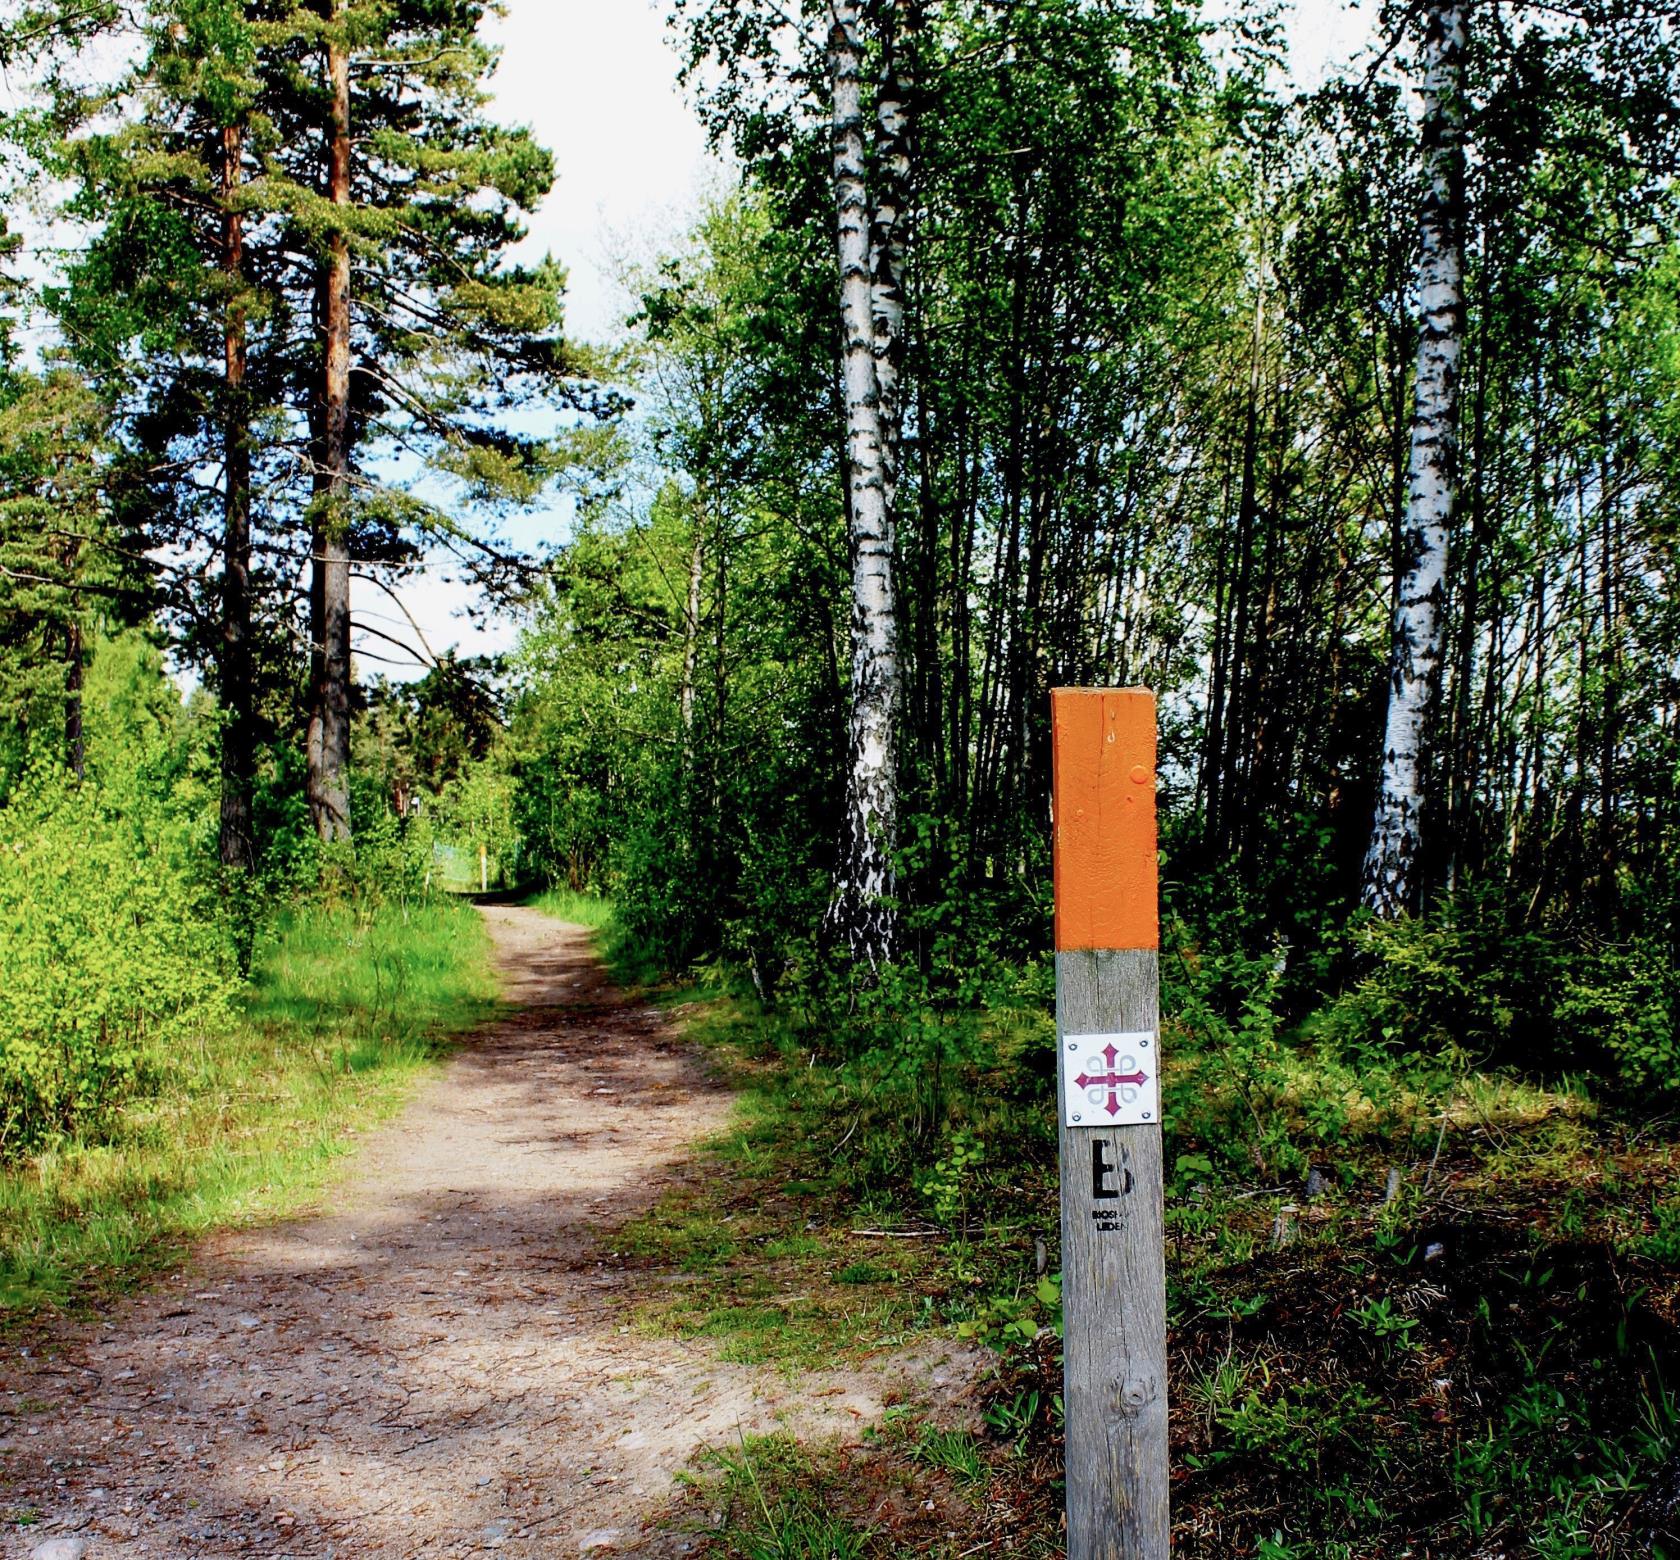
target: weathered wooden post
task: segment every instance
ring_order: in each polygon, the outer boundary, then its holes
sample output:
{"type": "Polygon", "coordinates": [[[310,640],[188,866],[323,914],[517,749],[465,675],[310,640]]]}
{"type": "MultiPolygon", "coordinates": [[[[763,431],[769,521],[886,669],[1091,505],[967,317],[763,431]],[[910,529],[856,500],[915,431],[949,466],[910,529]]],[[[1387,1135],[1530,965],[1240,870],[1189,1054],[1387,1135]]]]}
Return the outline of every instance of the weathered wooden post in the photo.
{"type": "Polygon", "coordinates": [[[1158,968],[1159,918],[1155,801],[1156,718],[1154,697],[1145,690],[1054,690],[1054,846],[1065,1377],[1068,1560],[1168,1560],[1170,1535],[1158,968]]]}

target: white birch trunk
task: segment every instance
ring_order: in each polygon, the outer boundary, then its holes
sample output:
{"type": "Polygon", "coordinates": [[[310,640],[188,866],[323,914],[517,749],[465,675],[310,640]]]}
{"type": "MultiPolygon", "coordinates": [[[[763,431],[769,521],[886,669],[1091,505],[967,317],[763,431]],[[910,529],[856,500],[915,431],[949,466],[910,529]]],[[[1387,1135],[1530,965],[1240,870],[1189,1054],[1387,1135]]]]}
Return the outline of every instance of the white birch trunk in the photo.
{"type": "Polygon", "coordinates": [[[871,229],[872,339],[876,367],[884,495],[890,522],[896,515],[903,417],[900,383],[904,347],[906,234],[911,179],[910,98],[912,87],[910,36],[919,24],[917,0],[894,0],[876,106],[878,182],[871,229]]]}
{"type": "Polygon", "coordinates": [[[866,186],[859,0],[831,0],[828,48],[833,108],[833,154],[841,288],[852,592],[852,668],[849,765],[844,835],[830,924],[845,937],[853,959],[872,968],[893,955],[895,932],[893,852],[896,844],[897,810],[894,722],[898,691],[892,525],[883,455],[879,377],[875,347],[875,293],[871,269],[871,215],[866,186]]]}
{"type": "Polygon", "coordinates": [[[1449,535],[1457,500],[1457,411],[1463,331],[1464,115],[1463,92],[1468,0],[1425,0],[1422,144],[1426,183],[1421,211],[1418,280],[1420,323],[1407,501],[1393,631],[1389,701],[1379,792],[1364,877],[1364,903],[1377,915],[1391,920],[1410,909],[1417,897],[1416,868],[1423,804],[1422,750],[1429,719],[1439,693],[1442,658],[1442,609],[1449,535]]]}

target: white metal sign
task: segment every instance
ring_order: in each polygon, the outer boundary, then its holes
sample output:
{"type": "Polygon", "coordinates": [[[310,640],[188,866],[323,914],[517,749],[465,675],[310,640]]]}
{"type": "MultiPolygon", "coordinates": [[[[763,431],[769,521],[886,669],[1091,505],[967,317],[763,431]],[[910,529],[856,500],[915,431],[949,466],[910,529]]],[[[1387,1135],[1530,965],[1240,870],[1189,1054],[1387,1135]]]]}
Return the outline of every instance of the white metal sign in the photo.
{"type": "Polygon", "coordinates": [[[1150,1033],[1063,1034],[1060,1040],[1066,1124],[1071,1127],[1155,1125],[1161,1121],[1157,1035],[1150,1033]]]}

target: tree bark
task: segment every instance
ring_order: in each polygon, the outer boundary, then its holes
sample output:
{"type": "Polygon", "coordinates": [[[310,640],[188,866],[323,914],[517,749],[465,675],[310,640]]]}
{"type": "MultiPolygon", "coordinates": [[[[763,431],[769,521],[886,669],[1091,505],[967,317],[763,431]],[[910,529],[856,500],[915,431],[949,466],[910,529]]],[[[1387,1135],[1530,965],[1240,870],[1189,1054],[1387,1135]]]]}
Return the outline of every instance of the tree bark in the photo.
{"type": "Polygon", "coordinates": [[[871,266],[871,214],[866,188],[861,72],[860,7],[858,0],[831,0],[828,48],[833,110],[833,157],[839,258],[852,598],[852,682],[850,698],[849,760],[843,841],[830,923],[845,939],[854,962],[873,968],[892,957],[896,939],[894,854],[898,806],[894,727],[899,682],[893,564],[894,540],[883,445],[876,333],[876,295],[871,266]]]}
{"type": "Polygon", "coordinates": [[[680,713],[684,736],[685,767],[691,781],[695,759],[694,729],[696,686],[705,556],[703,527],[705,522],[705,508],[697,498],[695,505],[686,598],[682,681],[680,692],[680,713]]]}
{"type": "Polygon", "coordinates": [[[84,676],[84,638],[80,620],[73,615],[67,621],[65,631],[65,748],[68,767],[78,780],[84,778],[86,759],[83,694],[84,676]]]}
{"type": "Polygon", "coordinates": [[[893,0],[876,108],[878,172],[870,235],[872,342],[875,359],[884,498],[888,519],[895,519],[901,460],[903,408],[900,384],[905,340],[905,299],[906,225],[909,219],[911,164],[912,39],[921,19],[917,0],[893,0]]]}
{"type": "Polygon", "coordinates": [[[225,317],[224,514],[220,689],[223,712],[221,755],[220,857],[224,866],[248,873],[255,865],[252,812],[257,743],[251,625],[251,488],[252,458],[246,389],[247,343],[244,290],[243,217],[237,203],[242,171],[243,128],[231,125],[222,131],[223,272],[228,294],[225,317]]]}
{"type": "Polygon", "coordinates": [[[1364,874],[1363,903],[1381,918],[1392,919],[1408,911],[1418,898],[1417,865],[1423,804],[1423,750],[1429,719],[1439,695],[1442,654],[1442,606],[1449,535],[1457,500],[1457,414],[1463,327],[1464,117],[1463,86],[1468,0],[1425,0],[1422,141],[1426,185],[1420,217],[1420,257],[1417,271],[1420,321],[1406,512],[1402,532],[1402,569],[1393,622],[1389,698],[1379,794],[1364,874]]]}
{"type": "MultiPolygon", "coordinates": [[[[351,270],[348,235],[341,226],[333,232],[317,286],[324,350],[313,528],[312,628],[313,649],[312,702],[308,750],[308,786],[312,817],[323,842],[350,839],[348,775],[349,764],[351,653],[349,522],[351,435],[350,380],[351,328],[351,270]]],[[[327,70],[332,99],[327,149],[328,197],[342,215],[351,204],[349,49],[341,31],[345,0],[328,0],[327,70]]]]}

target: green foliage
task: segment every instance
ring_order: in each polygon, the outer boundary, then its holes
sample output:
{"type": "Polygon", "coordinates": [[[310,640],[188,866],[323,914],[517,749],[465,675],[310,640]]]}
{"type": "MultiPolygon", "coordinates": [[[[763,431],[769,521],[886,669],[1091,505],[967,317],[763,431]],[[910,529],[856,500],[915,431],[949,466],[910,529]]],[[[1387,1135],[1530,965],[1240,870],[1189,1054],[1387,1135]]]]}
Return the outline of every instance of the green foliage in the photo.
{"type": "Polygon", "coordinates": [[[160,1067],[155,1094],[132,1100],[99,1141],[68,1137],[0,1174],[0,1314],[22,1316],[44,1305],[100,1295],[135,1283],[178,1254],[180,1246],[217,1228],[292,1212],[323,1185],[343,1153],[345,1129],[381,1118],[402,1103],[415,1079],[449,1037],[493,1012],[495,987],[483,924],[471,908],[443,899],[427,906],[298,904],[263,930],[250,990],[160,1067]]]}
{"type": "Polygon", "coordinates": [[[559,920],[587,927],[596,932],[608,932],[615,924],[613,903],[598,896],[580,893],[565,888],[552,888],[537,895],[530,902],[534,907],[559,920]]]}
{"type": "Polygon", "coordinates": [[[994,1433],[1009,1444],[1014,1455],[1019,1456],[1023,1454],[1028,1437],[1032,1434],[1038,1421],[1041,1399],[1038,1390],[1025,1390],[1006,1400],[1001,1399],[987,1407],[983,1416],[986,1424],[994,1433]]]}
{"type": "Polygon", "coordinates": [[[1330,1452],[1357,1446],[1368,1430],[1378,1403],[1359,1385],[1340,1387],[1318,1382],[1273,1381],[1271,1368],[1259,1363],[1251,1377],[1252,1384],[1213,1406],[1211,1416],[1221,1434],[1208,1458],[1212,1463],[1231,1456],[1255,1459],[1298,1474],[1315,1470],[1330,1452]]]}
{"type": "Polygon", "coordinates": [[[961,1484],[971,1488],[985,1485],[992,1475],[982,1445],[972,1433],[961,1429],[947,1428],[930,1422],[921,1426],[907,1444],[908,1454],[913,1460],[949,1473],[961,1484]]]}
{"type": "Polygon", "coordinates": [[[1450,1064],[1459,1055],[1537,1072],[1597,1070],[1615,1087],[1642,1092],[1680,1089],[1680,1044],[1675,1035],[1680,991],[1664,944],[1647,935],[1616,943],[1558,928],[1533,928],[1503,893],[1468,888],[1427,915],[1386,923],[1356,924],[1351,939],[1359,976],[1312,1020],[1315,1034],[1341,1054],[1432,1052],[1450,1064]]]}
{"type": "Polygon", "coordinates": [[[97,772],[80,784],[62,770],[39,766],[14,790],[0,818],[0,1153],[13,1158],[54,1142],[108,1133],[131,1098],[158,1087],[174,1060],[231,1020],[231,949],[193,865],[198,819],[183,804],[164,757],[119,773],[97,772]]]}
{"type": "Polygon", "coordinates": [[[1664,1200],[1656,1203],[1652,1211],[1653,1230],[1638,1241],[1637,1248],[1641,1254],[1670,1268],[1680,1268],[1680,1201],[1664,1200]]]}
{"type": "Polygon", "coordinates": [[[1598,1061],[1613,1082],[1634,1096],[1656,1092],[1671,1095],[1680,1089],[1680,982],[1667,940],[1645,935],[1619,945],[1589,941],[1564,961],[1552,1015],[1561,1040],[1588,1038],[1592,1049],[1583,1060],[1598,1061]]]}
{"type": "Polygon", "coordinates": [[[918,1174],[916,1180],[917,1189],[930,1205],[936,1220],[950,1230],[959,1231],[966,1228],[974,1173],[985,1161],[985,1144],[965,1128],[957,1128],[947,1140],[944,1151],[928,1169],[918,1174]]]}
{"type": "Polygon", "coordinates": [[[1456,1049],[1486,1060],[1518,1059],[1542,1064],[1553,1056],[1553,1034],[1545,1021],[1546,1005],[1556,986],[1559,946],[1554,938],[1525,928],[1499,894],[1466,891],[1432,914],[1390,922],[1367,921],[1354,929],[1355,954],[1369,969],[1322,1017],[1319,1028],[1329,1042],[1348,1050],[1383,1044],[1448,1053],[1456,1049]]]}
{"type": "Polygon", "coordinates": [[[1511,1508],[1531,1514],[1530,1552],[1547,1560],[1585,1560],[1595,1552],[1593,1537],[1606,1515],[1642,1489],[1680,1443],[1680,1407],[1657,1371],[1638,1381],[1633,1424],[1628,1434],[1613,1438],[1593,1433],[1595,1404],[1542,1372],[1539,1356],[1521,1350],[1526,1372],[1509,1396],[1454,1448],[1449,1475],[1462,1506],[1459,1527],[1475,1541],[1499,1529],[1511,1508]]]}
{"type": "Polygon", "coordinates": [[[362,896],[357,900],[331,899],[282,911],[264,942],[244,1009],[250,1021],[260,1027],[329,1051],[345,1069],[354,1070],[404,1053],[427,1054],[444,1037],[491,1013],[495,1006],[495,984],[488,968],[488,942],[475,912],[442,896],[407,902],[397,896],[362,896]]]}
{"type": "Polygon", "coordinates": [[[1418,1326],[1417,1319],[1397,1312],[1389,1296],[1370,1298],[1360,1307],[1351,1313],[1352,1319],[1369,1332],[1386,1353],[1391,1349],[1404,1350],[1415,1346],[1413,1335],[1418,1326]]]}
{"type": "Polygon", "coordinates": [[[993,1295],[977,1307],[973,1315],[958,1323],[957,1335],[983,1343],[1003,1353],[1035,1343],[1046,1328],[1060,1338],[1063,1334],[1062,1295],[1062,1274],[1056,1273],[1040,1278],[1032,1288],[1022,1293],[993,1295]]]}

